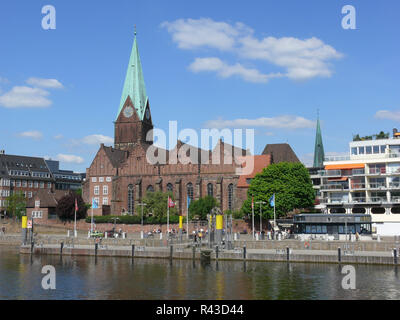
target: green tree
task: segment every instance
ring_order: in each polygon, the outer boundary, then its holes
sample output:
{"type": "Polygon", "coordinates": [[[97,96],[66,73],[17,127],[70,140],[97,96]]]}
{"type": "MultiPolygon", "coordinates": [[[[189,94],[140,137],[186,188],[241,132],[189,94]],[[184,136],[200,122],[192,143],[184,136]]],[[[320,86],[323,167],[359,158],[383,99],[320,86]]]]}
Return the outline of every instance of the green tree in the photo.
{"type": "Polygon", "coordinates": [[[56,213],[60,220],[65,221],[74,221],[75,215],[75,199],[77,200],[78,210],[76,214],[77,220],[86,218],[88,207],[83,200],[82,197],[74,192],[68,192],[70,193],[63,197],[58,201],[56,209],[56,213]]]}
{"type": "Polygon", "coordinates": [[[269,200],[275,193],[276,217],[283,216],[294,209],[308,208],[313,206],[315,198],[315,194],[308,171],[302,163],[291,163],[283,162],[276,164],[271,164],[260,173],[255,176],[252,180],[248,189],[247,198],[242,207],[242,211],[247,214],[251,214],[252,210],[251,205],[253,195],[254,197],[254,209],[255,215],[259,217],[259,205],[255,202],[262,201],[267,202],[262,207],[262,217],[269,219],[273,217],[273,207],[270,206],[269,200]]]}
{"type": "Polygon", "coordinates": [[[219,206],[219,205],[216,199],[211,196],[207,196],[191,202],[189,208],[189,215],[190,219],[197,217],[201,220],[206,220],[207,218],[207,214],[209,214],[210,213],[212,208],[219,206]]]}
{"type": "Polygon", "coordinates": [[[24,196],[22,192],[16,192],[6,198],[7,203],[7,207],[6,210],[9,217],[18,217],[20,220],[22,216],[26,215],[26,201],[24,196]]]}
{"type": "MultiPolygon", "coordinates": [[[[167,215],[168,206],[167,208],[168,200],[168,196],[172,197],[172,193],[165,193],[159,191],[155,192],[148,192],[142,201],[147,205],[143,208],[144,216],[148,216],[150,213],[154,217],[155,221],[161,222],[167,215]]],[[[176,207],[172,207],[174,208],[170,208],[170,216],[177,215],[178,213],[176,207]]],[[[138,215],[141,215],[141,208],[135,210],[138,215]]]]}

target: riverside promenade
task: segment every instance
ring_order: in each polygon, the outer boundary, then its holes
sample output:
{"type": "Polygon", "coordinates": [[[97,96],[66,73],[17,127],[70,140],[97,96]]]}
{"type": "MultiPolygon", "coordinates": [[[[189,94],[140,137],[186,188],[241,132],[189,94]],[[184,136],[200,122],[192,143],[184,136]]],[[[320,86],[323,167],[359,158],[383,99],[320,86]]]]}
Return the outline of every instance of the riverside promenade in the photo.
{"type": "Polygon", "coordinates": [[[20,246],[20,254],[73,256],[77,255],[103,257],[150,258],[200,260],[265,261],[325,263],[398,265],[400,244],[393,241],[360,241],[354,242],[317,240],[305,243],[299,240],[268,240],[258,241],[248,240],[232,241],[232,250],[228,250],[221,246],[210,248],[205,240],[201,245],[195,245],[190,241],[180,241],[176,239],[169,241],[162,239],[106,239],[98,240],[83,238],[71,238],[56,236],[41,236],[35,240],[34,245],[29,244],[20,246]]]}

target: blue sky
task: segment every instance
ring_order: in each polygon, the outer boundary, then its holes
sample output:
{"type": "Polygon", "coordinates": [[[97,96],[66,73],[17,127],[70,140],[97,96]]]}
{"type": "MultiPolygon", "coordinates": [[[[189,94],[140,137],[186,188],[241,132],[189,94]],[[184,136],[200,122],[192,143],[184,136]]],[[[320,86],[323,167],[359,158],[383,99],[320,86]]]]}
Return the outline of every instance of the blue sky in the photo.
{"type": "Polygon", "coordinates": [[[111,146],[114,132],[113,121],[117,112],[133,39],[134,24],[137,24],[138,42],[154,126],[167,131],[169,120],[177,120],[179,129],[190,128],[198,130],[204,127],[255,127],[255,151],[260,154],[267,143],[289,142],[300,158],[307,162],[311,160],[314,147],[316,114],[319,108],[325,150],[327,154],[346,152],[353,134],[369,135],[381,131],[390,132],[400,122],[399,56],[400,45],[398,39],[400,3],[396,1],[291,1],[145,1],[4,1],[0,5],[0,148],[11,154],[44,156],[61,160],[62,168],[83,171],[89,166],[101,141],[111,146]],[[356,30],[344,30],[341,25],[343,5],[352,4],[356,10],[356,30]],[[49,4],[56,8],[56,30],[42,30],[42,6],[49,4]]]}

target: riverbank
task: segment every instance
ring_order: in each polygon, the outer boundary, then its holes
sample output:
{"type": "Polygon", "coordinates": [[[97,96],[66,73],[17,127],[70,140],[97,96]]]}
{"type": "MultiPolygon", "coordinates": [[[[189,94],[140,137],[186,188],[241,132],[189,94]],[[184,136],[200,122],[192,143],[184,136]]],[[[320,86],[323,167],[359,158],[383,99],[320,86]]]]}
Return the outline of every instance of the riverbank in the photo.
{"type": "Polygon", "coordinates": [[[209,260],[242,261],[289,262],[329,263],[360,264],[398,265],[398,247],[396,257],[394,255],[394,251],[354,251],[345,246],[339,247],[335,250],[308,250],[293,249],[289,247],[272,249],[252,249],[236,247],[235,249],[231,250],[216,249],[210,250],[204,247],[192,247],[190,243],[182,244],[172,244],[163,247],[151,246],[145,246],[136,244],[126,245],[88,244],[84,245],[67,243],[60,243],[59,245],[51,244],[46,245],[42,244],[33,246],[27,245],[20,247],[20,254],[47,255],[72,256],[118,257],[137,258],[181,259],[190,260],[202,260],[208,252],[209,260]]]}

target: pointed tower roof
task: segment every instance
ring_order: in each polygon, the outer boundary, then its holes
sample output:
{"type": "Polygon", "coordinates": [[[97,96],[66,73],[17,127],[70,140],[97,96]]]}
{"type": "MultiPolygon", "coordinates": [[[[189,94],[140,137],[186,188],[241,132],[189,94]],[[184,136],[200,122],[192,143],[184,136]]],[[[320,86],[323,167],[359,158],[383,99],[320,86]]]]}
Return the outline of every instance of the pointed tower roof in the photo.
{"type": "Polygon", "coordinates": [[[142,67],[139,54],[137,43],[136,34],[135,30],[135,36],[130,58],[127,70],[122,94],[118,112],[117,119],[123,107],[128,96],[130,96],[130,98],[133,103],[140,120],[143,120],[148,99],[145,86],[143,75],[142,67]]]}
{"type": "Polygon", "coordinates": [[[319,114],[318,116],[317,123],[316,138],[315,143],[314,158],[313,167],[318,168],[319,168],[323,167],[324,155],[324,149],[322,139],[321,129],[320,127],[319,114]]]}

